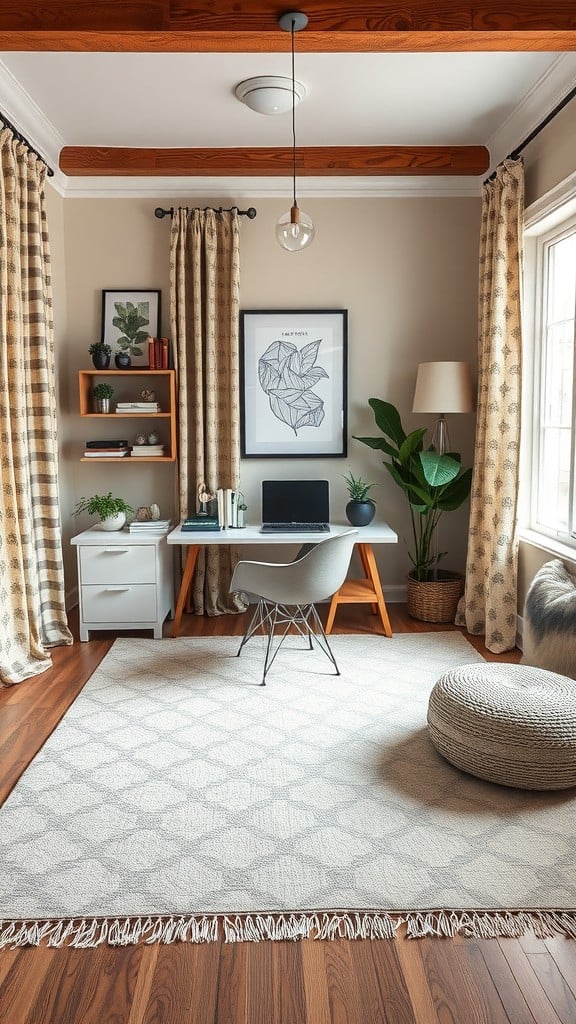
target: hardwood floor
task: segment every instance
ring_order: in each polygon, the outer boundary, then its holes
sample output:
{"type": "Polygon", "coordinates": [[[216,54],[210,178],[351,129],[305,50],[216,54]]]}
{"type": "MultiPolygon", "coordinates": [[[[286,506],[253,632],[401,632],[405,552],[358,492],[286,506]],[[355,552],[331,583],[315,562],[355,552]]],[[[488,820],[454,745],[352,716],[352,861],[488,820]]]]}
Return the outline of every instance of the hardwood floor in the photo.
{"type": "MultiPolygon", "coordinates": [[[[482,940],[465,938],[382,941],[318,941],[156,946],[85,949],[24,948],[0,951],[0,1024],[382,1024],[574,1024],[576,1020],[576,942],[562,938],[540,940],[530,934],[520,939],[482,940]]],[[[91,642],[53,650],[53,668],[41,676],[0,692],[0,800],[4,801],[23,771],[46,740],[112,644],[115,635],[100,633],[91,642]]],[[[226,616],[210,619],[188,615],[183,618],[182,635],[241,635],[246,616],[226,616]]],[[[366,609],[346,605],[339,610],[334,632],[370,632],[366,609]]],[[[403,605],[392,605],[388,608],[394,632],[454,629],[413,621],[403,605]]],[[[518,661],[517,650],[499,658],[486,652],[480,639],[467,637],[488,660],[518,661]]],[[[77,618],[72,615],[71,627],[77,638],[77,618]]]]}

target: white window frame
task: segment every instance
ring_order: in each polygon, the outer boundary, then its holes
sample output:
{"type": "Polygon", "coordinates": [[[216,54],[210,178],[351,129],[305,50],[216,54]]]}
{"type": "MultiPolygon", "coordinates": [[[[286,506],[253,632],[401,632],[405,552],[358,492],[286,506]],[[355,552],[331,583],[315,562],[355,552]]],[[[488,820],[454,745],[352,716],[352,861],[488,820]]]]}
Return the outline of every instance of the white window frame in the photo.
{"type": "MultiPolygon", "coordinates": [[[[558,240],[576,227],[576,172],[525,211],[525,225],[524,321],[524,333],[522,431],[519,507],[519,537],[558,556],[574,559],[576,548],[576,536],[547,529],[536,521],[536,488],[531,484],[537,477],[539,468],[541,343],[543,323],[545,254],[551,240],[558,240]]],[[[573,398],[573,426],[576,447],[576,389],[573,398]]],[[[574,516],[576,495],[571,493],[571,507],[574,516]]]]}

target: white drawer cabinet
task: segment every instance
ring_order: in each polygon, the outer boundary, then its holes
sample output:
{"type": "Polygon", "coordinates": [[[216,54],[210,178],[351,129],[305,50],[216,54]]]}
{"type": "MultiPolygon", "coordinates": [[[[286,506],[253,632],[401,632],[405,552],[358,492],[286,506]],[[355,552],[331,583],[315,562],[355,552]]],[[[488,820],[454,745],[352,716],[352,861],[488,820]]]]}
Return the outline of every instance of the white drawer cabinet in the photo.
{"type": "Polygon", "coordinates": [[[87,642],[90,630],[152,629],[155,638],[161,638],[164,621],[169,614],[173,614],[173,555],[166,542],[166,536],[135,536],[124,532],[112,533],[97,528],[85,531],[72,538],[71,543],[77,547],[78,580],[80,615],[80,639],[87,642]]]}

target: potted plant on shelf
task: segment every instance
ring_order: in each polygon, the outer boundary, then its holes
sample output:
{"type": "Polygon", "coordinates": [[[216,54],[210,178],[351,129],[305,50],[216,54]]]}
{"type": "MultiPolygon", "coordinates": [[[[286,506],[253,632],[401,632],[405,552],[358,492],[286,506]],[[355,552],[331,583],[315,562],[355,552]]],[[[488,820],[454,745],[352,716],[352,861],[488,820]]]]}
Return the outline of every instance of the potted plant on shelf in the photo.
{"type": "Polygon", "coordinates": [[[425,428],[419,428],[406,435],[398,410],[392,404],[372,397],[369,402],[383,437],[355,437],[361,442],[376,450],[384,452],[388,457],[383,463],[408,501],[412,528],[412,547],[407,551],[414,566],[408,577],[408,610],[411,616],[424,621],[443,622],[453,621],[458,601],[463,591],[464,580],[461,574],[439,570],[438,565],[446,553],[437,551],[437,526],[444,512],[454,511],[462,505],[471,491],[472,468],[462,469],[460,453],[441,454],[432,447],[424,448],[425,428]]]}
{"type": "Polygon", "coordinates": [[[98,516],[101,528],[108,531],[114,531],[122,529],[127,517],[135,514],[133,509],[122,497],[113,497],[111,491],[107,495],[103,496],[97,494],[88,498],[84,497],[78,502],[73,512],[74,516],[84,513],[94,516],[98,516]]]}
{"type": "Polygon", "coordinates": [[[110,384],[103,382],[99,382],[93,386],[92,393],[96,406],[96,412],[101,413],[109,413],[110,409],[109,403],[114,393],[114,389],[110,384]]]}
{"type": "Polygon", "coordinates": [[[346,483],[350,499],[347,504],[345,510],[348,521],[353,525],[359,527],[366,526],[373,520],[375,513],[375,502],[368,494],[375,484],[365,483],[360,476],[354,477],[351,471],[347,474],[342,475],[346,483]]]}
{"type": "Polygon", "coordinates": [[[88,351],[92,358],[93,366],[97,369],[108,369],[110,364],[111,352],[111,346],[103,341],[99,341],[91,344],[89,347],[88,351]]]}

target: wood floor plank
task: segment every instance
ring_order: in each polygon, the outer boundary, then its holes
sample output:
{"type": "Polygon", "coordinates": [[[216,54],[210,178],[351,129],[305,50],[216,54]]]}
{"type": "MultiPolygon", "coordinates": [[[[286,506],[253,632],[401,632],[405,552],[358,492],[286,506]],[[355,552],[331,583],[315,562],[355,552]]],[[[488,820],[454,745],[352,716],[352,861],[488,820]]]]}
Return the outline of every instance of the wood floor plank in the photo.
{"type": "Polygon", "coordinates": [[[361,981],[360,990],[366,1020],[385,1023],[391,1021],[395,1024],[417,1024],[396,950],[396,943],[392,941],[379,941],[367,943],[361,943],[359,948],[354,951],[354,959],[361,967],[361,981]]]}
{"type": "MultiPolygon", "coordinates": [[[[479,939],[477,943],[493,983],[508,1017],[510,1024],[537,1024],[528,1004],[498,943],[492,940],[479,939]]],[[[517,940],[510,939],[511,944],[517,940]]]]}
{"type": "Polygon", "coordinates": [[[40,996],[47,993],[54,978],[54,973],[49,970],[54,965],[60,966],[59,962],[64,959],[57,956],[60,951],[45,947],[20,949],[0,990],[0,1022],[12,1024],[47,1024],[51,1018],[41,1015],[34,1009],[40,996]]]}
{"type": "Polygon", "coordinates": [[[325,966],[324,949],[325,943],[321,941],[303,940],[301,944],[301,952],[303,979],[306,1008],[306,1021],[316,1024],[331,1024],[330,1004],[325,966]]]}
{"type": "Polygon", "coordinates": [[[520,943],[513,939],[497,939],[498,943],[523,994],[535,1020],[540,1024],[561,1024],[560,1019],[542,987],[520,943]]]}
{"type": "Polygon", "coordinates": [[[140,968],[135,982],[133,998],[126,1024],[142,1024],[150,998],[160,947],[159,945],[155,944],[142,947],[142,956],[140,962],[140,968]]]}
{"type": "Polygon", "coordinates": [[[214,1024],[250,1024],[247,1008],[247,993],[248,951],[249,947],[247,943],[220,943],[219,974],[217,992],[217,1003],[214,1024]]]}
{"type": "Polygon", "coordinates": [[[356,963],[356,957],[359,947],[355,947],[354,943],[348,940],[324,941],[324,956],[331,1020],[331,1024],[365,1024],[360,993],[361,978],[356,963]]]}
{"type": "Polygon", "coordinates": [[[576,942],[563,936],[556,936],[543,941],[547,950],[551,955],[561,973],[564,980],[576,997],[576,960],[574,953],[576,942]]]}
{"type": "Polygon", "coordinates": [[[569,986],[565,981],[554,959],[547,954],[527,954],[528,961],[562,1024],[573,1024],[576,1020],[576,999],[569,986]]]}
{"type": "Polygon", "coordinates": [[[422,958],[423,947],[420,941],[405,938],[402,934],[397,937],[397,956],[402,969],[414,1016],[415,1024],[434,1024],[438,1019],[434,1002],[430,989],[427,974],[422,958]]]}

